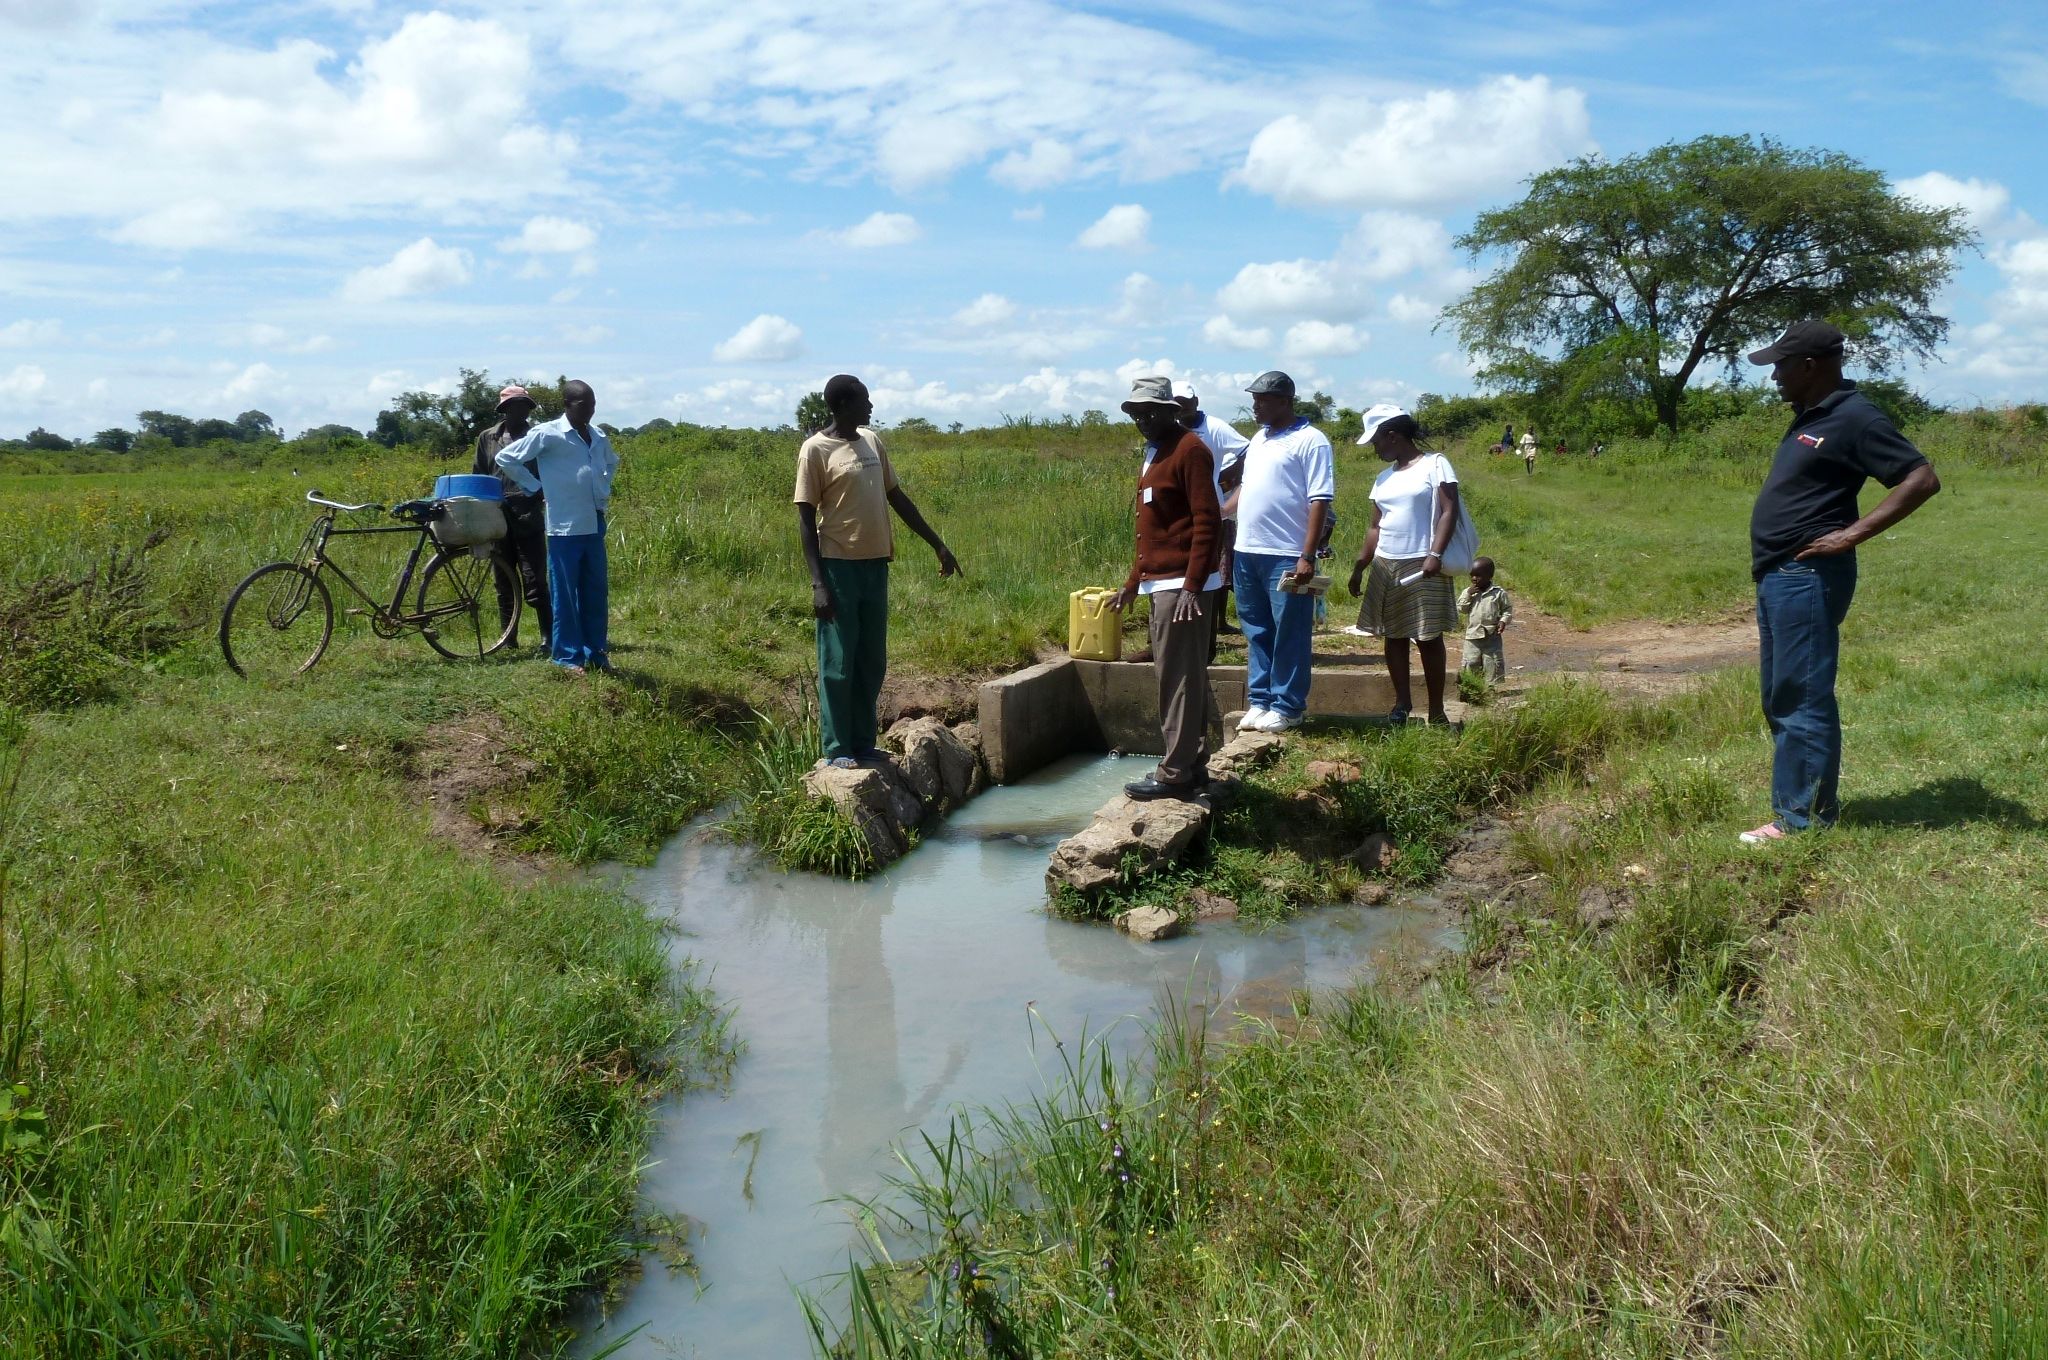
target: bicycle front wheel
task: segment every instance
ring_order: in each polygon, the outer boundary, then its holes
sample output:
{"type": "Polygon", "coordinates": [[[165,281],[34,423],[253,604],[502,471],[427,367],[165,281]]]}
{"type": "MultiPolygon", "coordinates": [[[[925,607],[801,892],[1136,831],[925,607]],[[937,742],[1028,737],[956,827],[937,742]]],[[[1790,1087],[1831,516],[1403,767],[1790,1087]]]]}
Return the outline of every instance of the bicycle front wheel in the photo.
{"type": "Polygon", "coordinates": [[[446,657],[458,660],[478,660],[503,648],[515,637],[524,600],[517,570],[495,553],[479,557],[464,550],[437,556],[422,573],[417,598],[417,612],[429,645],[446,657]],[[499,600],[509,601],[501,614],[499,600]]]}
{"type": "Polygon", "coordinates": [[[226,662],[236,674],[254,681],[283,681],[308,671],[320,660],[332,636],[333,612],[331,597],[316,573],[294,562],[274,562],[256,569],[232,591],[220,621],[219,639],[226,662]]]}

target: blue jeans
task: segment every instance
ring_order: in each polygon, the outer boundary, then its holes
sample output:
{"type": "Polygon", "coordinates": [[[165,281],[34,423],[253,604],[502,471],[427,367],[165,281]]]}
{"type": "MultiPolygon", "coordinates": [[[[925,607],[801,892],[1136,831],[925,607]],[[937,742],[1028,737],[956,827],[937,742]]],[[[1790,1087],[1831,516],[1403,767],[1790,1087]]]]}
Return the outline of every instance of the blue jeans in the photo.
{"type": "Polygon", "coordinates": [[[577,535],[550,535],[547,540],[549,588],[553,628],[550,659],[557,665],[607,665],[608,565],[603,533],[577,535]]]}
{"type": "Polygon", "coordinates": [[[1305,712],[1310,689],[1314,605],[1314,596],[1282,592],[1279,582],[1295,568],[1296,557],[1240,552],[1235,555],[1234,574],[1238,613],[1248,652],[1247,707],[1267,709],[1297,718],[1305,712]]]}
{"type": "Polygon", "coordinates": [[[1774,741],[1771,797],[1776,821],[1788,831],[1833,824],[1837,817],[1841,735],[1835,690],[1839,652],[1839,630],[1854,596],[1858,568],[1853,553],[1784,564],[1769,571],[1756,585],[1762,707],[1774,741]]]}

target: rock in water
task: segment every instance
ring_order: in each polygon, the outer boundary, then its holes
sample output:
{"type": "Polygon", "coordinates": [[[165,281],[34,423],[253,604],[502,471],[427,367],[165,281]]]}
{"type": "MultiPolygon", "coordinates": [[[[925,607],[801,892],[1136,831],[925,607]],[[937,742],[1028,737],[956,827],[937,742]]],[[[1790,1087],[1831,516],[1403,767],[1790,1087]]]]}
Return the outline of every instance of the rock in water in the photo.
{"type": "Polygon", "coordinates": [[[1116,883],[1127,856],[1141,872],[1177,860],[1206,826],[1211,813],[1206,801],[1167,799],[1141,801],[1120,796],[1099,810],[1090,826],[1056,846],[1046,876],[1049,891],[1064,885],[1091,897],[1116,883]]]}
{"type": "Polygon", "coordinates": [[[1391,867],[1402,853],[1394,841],[1383,832],[1375,832],[1368,835],[1360,845],[1351,853],[1350,858],[1360,867],[1370,872],[1391,867]]]}
{"type": "Polygon", "coordinates": [[[878,866],[894,860],[906,850],[908,843],[901,812],[906,797],[914,809],[917,801],[900,790],[880,765],[841,770],[822,763],[803,777],[804,788],[811,797],[830,801],[865,834],[878,866]]]}
{"type": "Polygon", "coordinates": [[[944,811],[959,807],[977,791],[980,762],[978,752],[935,717],[903,719],[890,728],[885,739],[901,753],[899,764],[905,783],[928,811],[944,811]]]}
{"type": "Polygon", "coordinates": [[[1129,909],[1114,918],[1117,928],[1139,940],[1150,942],[1167,939],[1180,934],[1183,928],[1180,918],[1173,912],[1164,908],[1147,906],[1129,909]]]}
{"type": "Polygon", "coordinates": [[[1240,914],[1239,903],[1230,897],[1197,887],[1189,893],[1187,903],[1198,921],[1208,921],[1234,919],[1240,914]]]}

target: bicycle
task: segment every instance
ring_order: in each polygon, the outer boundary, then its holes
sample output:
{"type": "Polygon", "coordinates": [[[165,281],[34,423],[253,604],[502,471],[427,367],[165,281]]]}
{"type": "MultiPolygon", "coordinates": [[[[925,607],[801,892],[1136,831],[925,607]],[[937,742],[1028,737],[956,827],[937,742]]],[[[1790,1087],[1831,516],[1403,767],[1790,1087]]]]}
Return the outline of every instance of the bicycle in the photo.
{"type": "Polygon", "coordinates": [[[307,672],[322,659],[333,634],[334,606],[322,574],[331,573],[364,604],[346,612],[367,617],[373,633],[384,639],[418,631],[439,654],[453,660],[479,660],[503,649],[515,635],[524,601],[517,571],[489,548],[443,547],[433,538],[431,523],[439,511],[430,501],[409,501],[388,509],[402,524],[336,528],[336,515],[386,511],[378,504],[353,505],[331,500],[315,489],[305,499],[325,508],[305,534],[292,560],[261,565],[234,588],[223,611],[218,638],[229,667],[244,679],[288,679],[307,672]],[[414,533],[418,538],[399,572],[389,605],[377,602],[326,552],[333,537],[414,533]],[[511,606],[494,632],[485,621],[486,606],[495,611],[499,599],[509,599],[511,606]],[[404,604],[422,557],[431,547],[432,556],[419,576],[412,610],[404,604]]]}

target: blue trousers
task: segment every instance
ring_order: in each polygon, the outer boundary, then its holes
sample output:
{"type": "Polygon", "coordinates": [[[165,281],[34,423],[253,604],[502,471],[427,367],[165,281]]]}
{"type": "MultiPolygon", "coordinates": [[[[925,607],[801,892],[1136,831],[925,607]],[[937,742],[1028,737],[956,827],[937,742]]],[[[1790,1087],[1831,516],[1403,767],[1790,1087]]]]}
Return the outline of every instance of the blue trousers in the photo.
{"type": "Polygon", "coordinates": [[[1239,549],[1235,556],[1234,581],[1238,612],[1248,652],[1247,705],[1298,717],[1305,712],[1309,697],[1315,600],[1311,595],[1282,592],[1279,582],[1295,567],[1296,557],[1247,553],[1239,549]]]}
{"type": "Polygon", "coordinates": [[[550,659],[557,665],[603,666],[607,663],[608,565],[603,533],[576,535],[550,535],[547,540],[549,589],[553,628],[550,659]]]}
{"type": "Polygon", "coordinates": [[[1839,629],[1850,608],[1858,574],[1853,553],[1784,564],[1768,572],[1757,584],[1761,703],[1774,743],[1771,797],[1775,818],[1787,831],[1834,824],[1839,812],[1838,789],[1841,754],[1841,731],[1835,690],[1839,652],[1839,629]]]}

